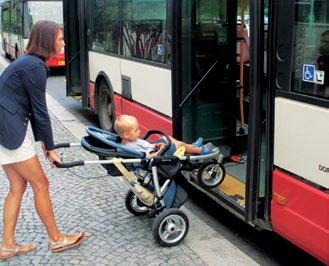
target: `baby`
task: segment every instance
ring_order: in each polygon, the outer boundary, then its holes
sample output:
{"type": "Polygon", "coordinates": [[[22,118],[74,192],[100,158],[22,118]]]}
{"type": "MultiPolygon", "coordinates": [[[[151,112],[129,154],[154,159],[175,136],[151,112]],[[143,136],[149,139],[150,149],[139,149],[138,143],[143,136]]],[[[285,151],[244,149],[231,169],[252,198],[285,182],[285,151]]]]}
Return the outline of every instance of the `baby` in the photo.
{"type": "MultiPolygon", "coordinates": [[[[133,116],[129,115],[121,115],[115,120],[114,128],[122,140],[121,143],[125,145],[129,146],[133,148],[146,153],[147,157],[153,157],[159,155],[167,142],[164,138],[158,139],[156,143],[151,143],[145,140],[139,138],[141,133],[137,119],[133,116]]],[[[174,138],[169,136],[171,142],[174,146],[173,151],[169,151],[172,155],[176,149],[183,146],[185,149],[186,153],[193,154],[197,154],[204,155],[208,154],[212,152],[213,146],[210,142],[205,145],[202,145],[202,137],[192,144],[188,144],[182,141],[179,141],[174,138]]]]}

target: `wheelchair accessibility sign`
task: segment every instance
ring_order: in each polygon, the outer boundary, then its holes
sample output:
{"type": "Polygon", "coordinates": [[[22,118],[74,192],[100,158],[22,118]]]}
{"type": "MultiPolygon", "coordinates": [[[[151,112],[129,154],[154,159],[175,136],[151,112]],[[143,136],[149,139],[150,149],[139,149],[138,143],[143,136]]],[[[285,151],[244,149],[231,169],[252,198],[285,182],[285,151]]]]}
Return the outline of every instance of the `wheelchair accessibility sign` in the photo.
{"type": "Polygon", "coordinates": [[[303,64],[303,81],[307,82],[316,83],[314,84],[324,85],[325,76],[325,72],[321,70],[316,70],[314,65],[303,64]]]}
{"type": "Polygon", "coordinates": [[[315,81],[315,66],[313,65],[304,64],[303,67],[303,81],[307,82],[311,82],[314,83],[315,81]]]}

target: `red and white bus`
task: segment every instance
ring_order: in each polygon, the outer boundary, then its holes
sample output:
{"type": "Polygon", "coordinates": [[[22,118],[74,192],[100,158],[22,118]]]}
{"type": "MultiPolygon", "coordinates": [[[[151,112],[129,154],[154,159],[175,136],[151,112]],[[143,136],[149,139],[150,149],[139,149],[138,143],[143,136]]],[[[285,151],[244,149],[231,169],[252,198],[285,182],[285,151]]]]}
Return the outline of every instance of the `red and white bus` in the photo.
{"type": "MultiPolygon", "coordinates": [[[[11,59],[15,59],[19,56],[24,53],[28,41],[28,37],[33,23],[39,20],[51,20],[63,26],[63,4],[61,0],[36,0],[38,1],[30,0],[5,0],[1,5],[1,11],[2,29],[1,27],[3,49],[7,58],[11,59]]],[[[62,52],[59,56],[50,57],[47,61],[48,66],[53,68],[58,67],[65,67],[64,48],[62,52]]]]}
{"type": "Polygon", "coordinates": [[[329,265],[329,124],[329,2],[325,0],[276,0],[262,1],[202,0],[133,0],[64,0],[64,9],[67,73],[67,95],[81,96],[83,108],[89,108],[98,114],[101,127],[111,130],[116,116],[123,113],[136,115],[144,130],[153,128],[160,129],[180,139],[190,142],[200,135],[219,146],[226,159],[224,163],[226,174],[224,182],[215,188],[203,188],[192,173],[185,175],[188,182],[249,224],[260,229],[271,230],[289,240],[324,263],[329,265]],[[243,17],[249,18],[249,58],[245,58],[247,41],[242,30],[236,28],[244,24],[243,17]],[[237,42],[242,48],[237,57],[237,42]]]}

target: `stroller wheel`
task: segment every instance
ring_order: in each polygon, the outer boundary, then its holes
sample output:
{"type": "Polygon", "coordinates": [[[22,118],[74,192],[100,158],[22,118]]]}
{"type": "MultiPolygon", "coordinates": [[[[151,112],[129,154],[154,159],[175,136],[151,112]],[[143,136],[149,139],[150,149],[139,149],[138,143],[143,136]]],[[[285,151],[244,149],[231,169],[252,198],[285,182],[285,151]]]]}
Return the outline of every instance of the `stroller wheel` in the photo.
{"type": "Polygon", "coordinates": [[[198,181],[199,183],[202,187],[211,188],[217,187],[219,185],[224,181],[225,175],[225,170],[222,164],[220,164],[215,161],[208,161],[201,165],[198,171],[198,181]]]}
{"type": "Polygon", "coordinates": [[[149,210],[138,198],[130,189],[126,194],[125,199],[125,205],[127,210],[131,213],[136,216],[141,216],[146,215],[149,211],[149,210]]]}
{"type": "Polygon", "coordinates": [[[174,246],[181,242],[185,237],[188,232],[189,228],[189,222],[187,217],[185,213],[178,209],[170,208],[172,209],[166,209],[159,214],[155,219],[152,226],[152,231],[153,235],[157,242],[163,246],[169,247],[174,246]]]}

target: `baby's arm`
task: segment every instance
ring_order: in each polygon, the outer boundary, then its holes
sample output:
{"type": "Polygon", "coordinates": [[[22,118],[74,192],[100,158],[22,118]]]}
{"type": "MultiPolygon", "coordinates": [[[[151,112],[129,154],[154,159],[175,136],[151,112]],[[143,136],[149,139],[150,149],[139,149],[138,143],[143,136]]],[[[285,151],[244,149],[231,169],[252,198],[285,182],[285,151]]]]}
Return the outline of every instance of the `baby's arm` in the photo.
{"type": "Polygon", "coordinates": [[[160,155],[160,154],[165,146],[165,143],[153,143],[155,144],[150,144],[154,147],[154,151],[151,152],[147,154],[148,159],[149,158],[152,158],[160,155]]]}

